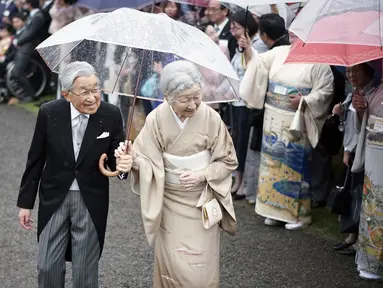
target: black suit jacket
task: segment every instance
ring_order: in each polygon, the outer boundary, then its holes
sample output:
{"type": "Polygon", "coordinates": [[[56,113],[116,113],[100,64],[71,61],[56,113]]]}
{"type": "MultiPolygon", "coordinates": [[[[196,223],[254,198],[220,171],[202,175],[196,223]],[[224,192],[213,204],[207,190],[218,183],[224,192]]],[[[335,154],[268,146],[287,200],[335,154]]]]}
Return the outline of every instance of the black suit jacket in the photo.
{"type": "Polygon", "coordinates": [[[19,51],[25,54],[33,54],[35,48],[44,38],[46,33],[44,30],[45,22],[46,18],[40,9],[32,18],[29,24],[26,25],[23,31],[17,38],[17,46],[19,47],[19,51]]]}
{"type": "Polygon", "coordinates": [[[18,208],[33,209],[39,185],[38,237],[49,220],[64,200],[74,179],[77,179],[81,194],[97,230],[101,251],[103,246],[107,219],[109,199],[109,180],[100,171],[98,166],[99,158],[103,153],[107,153],[108,157],[107,165],[114,170],[116,166],[114,154],[114,150],[124,138],[122,118],[119,108],[108,103],[102,102],[97,112],[90,116],[87,127],[77,161],[75,161],[72,139],[72,133],[70,105],[65,99],[59,99],[42,105],[39,111],[36,125],[29,152],[25,170],[22,179],[17,204],[18,208]],[[96,139],[102,132],[109,132],[109,137],[101,139],[96,139]]]}

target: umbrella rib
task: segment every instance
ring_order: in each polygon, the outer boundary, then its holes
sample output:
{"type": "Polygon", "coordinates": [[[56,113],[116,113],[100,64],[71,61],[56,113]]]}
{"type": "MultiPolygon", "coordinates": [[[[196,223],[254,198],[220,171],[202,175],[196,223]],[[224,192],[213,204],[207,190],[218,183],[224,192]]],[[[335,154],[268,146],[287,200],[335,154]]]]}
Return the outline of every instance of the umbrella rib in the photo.
{"type": "Polygon", "coordinates": [[[121,64],[120,69],[118,74],[114,85],[112,91],[113,94],[116,87],[120,77],[122,71],[125,64],[126,60],[130,53],[132,49],[133,48],[129,47],[127,52],[126,53],[126,54],[121,64]]]}
{"type": "Polygon", "coordinates": [[[307,35],[307,37],[306,41],[303,42],[306,42],[315,24],[316,22],[317,24],[318,19],[321,14],[321,13],[327,5],[330,0],[327,0],[322,6],[320,10],[319,10],[313,25],[311,26],[307,35]]]}
{"type": "Polygon", "coordinates": [[[76,45],[62,58],[59,63],[54,66],[52,70],[53,71],[65,60],[70,53],[84,41],[84,39],[82,40],[76,45]]]}

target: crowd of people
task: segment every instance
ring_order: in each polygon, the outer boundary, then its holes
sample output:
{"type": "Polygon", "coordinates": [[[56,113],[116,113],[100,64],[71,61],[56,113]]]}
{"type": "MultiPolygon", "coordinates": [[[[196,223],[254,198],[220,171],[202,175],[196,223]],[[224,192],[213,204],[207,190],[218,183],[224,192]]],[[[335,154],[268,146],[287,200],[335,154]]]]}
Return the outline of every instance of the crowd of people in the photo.
{"type": "MultiPolygon", "coordinates": [[[[12,1],[4,1],[5,8],[0,26],[1,30],[0,75],[3,90],[11,87],[9,92],[3,94],[1,102],[6,102],[11,105],[21,102],[31,102],[36,100],[42,94],[36,91],[40,89],[39,85],[43,85],[46,87],[41,87],[43,92],[47,91],[51,83],[50,81],[36,83],[35,78],[31,77],[36,68],[32,66],[31,61],[34,59],[43,65],[41,70],[35,73],[43,73],[50,76],[49,71],[35,50],[36,46],[52,34],[64,26],[93,12],[84,7],[78,7],[74,5],[76,1],[70,0],[51,1],[29,0],[16,0],[12,1]],[[10,77],[6,77],[8,71],[10,77]]],[[[54,82],[54,77],[47,77],[54,82]]]]}
{"type": "MultiPolygon", "coordinates": [[[[340,217],[341,231],[348,234],[347,239],[333,246],[335,250],[345,255],[355,255],[359,276],[366,280],[383,280],[382,206],[383,200],[380,160],[383,156],[381,151],[382,111],[381,60],[346,68],[320,64],[283,64],[295,39],[286,30],[301,6],[277,5],[250,8],[250,15],[244,10],[235,11],[215,0],[210,0],[207,7],[195,7],[165,0],[154,8],[155,13],[163,12],[173,19],[195,26],[208,35],[221,49],[231,63],[240,80],[240,101],[224,104],[210,104],[218,113],[230,132],[238,161],[236,166],[233,159],[217,156],[226,166],[234,169],[231,196],[234,201],[245,201],[254,206],[256,213],[265,218],[264,223],[269,226],[284,225],[287,230],[302,230],[312,223],[311,210],[325,205],[333,187],[347,179],[345,185],[354,200],[348,203],[351,215],[340,217]],[[341,179],[335,179],[332,170],[332,158],[343,150],[344,171],[341,179]],[[304,111],[303,120],[306,128],[303,132],[296,124],[297,111],[304,111]]],[[[33,92],[23,77],[26,63],[37,43],[65,25],[91,12],[77,6],[70,1],[56,0],[46,6],[33,0],[15,0],[15,8],[3,21],[0,46],[2,63],[15,62],[15,79],[24,92],[14,96],[27,101],[33,97],[33,92]],[[40,28],[46,26],[48,30],[42,34],[40,28]]],[[[159,128],[153,123],[173,116],[161,107],[151,114],[159,105],[159,101],[142,100],[145,116],[149,118],[134,147],[143,156],[152,160],[151,164],[140,162],[148,172],[153,169],[152,187],[141,188],[142,203],[153,201],[156,185],[161,185],[154,180],[163,172],[151,167],[158,157],[155,143],[150,148],[149,141],[159,128]],[[162,112],[164,119],[154,120],[162,112]]],[[[191,226],[195,225],[193,217],[186,221],[188,211],[182,211],[174,199],[182,196],[178,190],[170,186],[164,188],[171,197],[164,200],[162,195],[158,195],[158,201],[168,201],[163,222],[151,211],[143,210],[147,232],[160,222],[171,230],[177,225],[188,222],[191,226]],[[171,214],[176,210],[185,216],[178,223],[170,220],[171,214]]],[[[166,70],[178,61],[154,54],[152,67],[146,67],[147,72],[139,88],[141,97],[158,99],[169,79],[163,79],[166,70]]],[[[127,58],[122,74],[121,91],[128,95],[133,93],[133,80],[137,75],[138,56],[133,54],[127,58]]],[[[156,247],[156,281],[161,282],[160,275],[173,272],[160,270],[168,264],[168,237],[162,229],[156,247]]],[[[130,98],[103,93],[104,100],[119,106],[125,122],[129,113],[130,98]]],[[[214,122],[212,129],[222,137],[226,137],[218,122],[201,105],[201,116],[214,122]]],[[[217,234],[210,231],[203,245],[217,247],[217,234]]],[[[235,217],[231,212],[230,200],[223,197],[221,202],[232,221],[235,217]]],[[[121,63],[122,54],[118,47],[113,51],[115,64],[121,63]]],[[[137,174],[143,167],[133,170],[133,177],[138,181],[145,174],[137,174]]],[[[203,179],[196,182],[195,191],[201,193],[203,179]]],[[[181,148],[172,146],[168,149],[182,154],[181,148]]],[[[178,109],[175,100],[167,99],[174,109],[178,109]]],[[[186,66],[180,68],[195,74],[194,69],[186,66]]],[[[179,266],[179,274],[186,273],[187,269],[179,266]]],[[[221,149],[230,155],[230,145],[221,149]]],[[[223,188],[215,183],[217,191],[223,188]]],[[[94,64],[96,60],[91,59],[87,62],[94,64]]],[[[104,59],[96,59],[106,65],[104,59]]],[[[163,208],[156,207],[156,213],[163,208]]]]}

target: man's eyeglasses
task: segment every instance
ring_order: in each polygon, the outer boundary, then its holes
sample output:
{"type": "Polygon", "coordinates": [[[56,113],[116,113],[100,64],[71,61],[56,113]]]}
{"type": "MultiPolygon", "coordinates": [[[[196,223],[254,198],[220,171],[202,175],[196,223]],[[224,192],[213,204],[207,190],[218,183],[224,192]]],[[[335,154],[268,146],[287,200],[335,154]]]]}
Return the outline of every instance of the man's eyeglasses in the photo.
{"type": "Polygon", "coordinates": [[[77,96],[82,97],[93,96],[100,93],[100,88],[95,88],[91,90],[84,91],[79,94],[76,93],[71,90],[68,91],[70,92],[77,96]]]}

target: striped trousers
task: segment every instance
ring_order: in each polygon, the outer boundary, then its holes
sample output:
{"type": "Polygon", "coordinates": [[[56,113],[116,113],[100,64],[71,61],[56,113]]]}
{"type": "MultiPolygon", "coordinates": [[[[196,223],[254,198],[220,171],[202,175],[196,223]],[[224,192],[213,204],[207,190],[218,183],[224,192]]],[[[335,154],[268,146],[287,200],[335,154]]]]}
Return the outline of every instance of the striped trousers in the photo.
{"type": "Polygon", "coordinates": [[[65,199],[61,205],[44,228],[39,238],[38,253],[38,288],[64,288],[65,284],[65,275],[66,269],[65,254],[69,240],[71,239],[72,249],[72,264],[73,288],[98,288],[98,265],[100,249],[97,232],[85,204],[79,191],[69,191],[65,199]]]}

